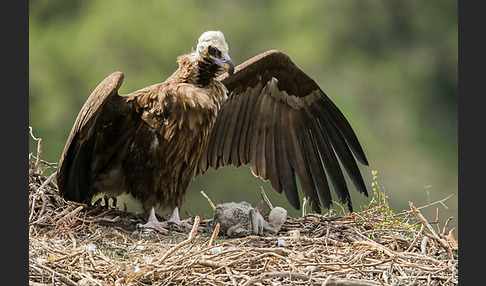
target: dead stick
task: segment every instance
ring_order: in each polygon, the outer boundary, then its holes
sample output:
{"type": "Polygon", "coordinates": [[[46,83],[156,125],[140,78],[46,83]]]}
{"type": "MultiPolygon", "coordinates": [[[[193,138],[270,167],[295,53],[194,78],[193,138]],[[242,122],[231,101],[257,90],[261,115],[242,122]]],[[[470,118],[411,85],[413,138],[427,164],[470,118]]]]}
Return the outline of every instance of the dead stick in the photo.
{"type": "Polygon", "coordinates": [[[44,189],[47,185],[51,183],[56,176],[57,175],[57,171],[56,171],[50,175],[42,185],[41,183],[41,186],[36,190],[39,190],[44,189]]]}
{"type": "Polygon", "coordinates": [[[433,228],[427,221],[420,212],[413,204],[413,203],[409,201],[409,205],[412,211],[412,212],[422,224],[424,224],[431,233],[434,239],[440,243],[446,250],[450,251],[449,245],[440,238],[437,234],[433,228]]]}
{"type": "Polygon", "coordinates": [[[32,263],[41,268],[50,272],[54,276],[58,276],[61,280],[67,284],[74,285],[74,286],[79,285],[64,275],[51,269],[48,267],[36,262],[37,261],[31,260],[29,260],[29,263],[32,263]]]}
{"type": "Polygon", "coordinates": [[[37,172],[38,167],[40,163],[40,159],[42,154],[42,138],[39,138],[38,141],[37,154],[37,158],[33,169],[35,173],[36,170],[37,172]]]}
{"type": "Polygon", "coordinates": [[[266,194],[262,186],[260,188],[260,193],[264,202],[265,202],[270,209],[271,211],[273,208],[273,206],[266,194]]]}
{"type": "MultiPolygon", "coordinates": [[[[442,199],[437,201],[420,207],[416,207],[417,211],[418,210],[429,207],[430,206],[440,203],[441,204],[446,208],[448,208],[442,203],[453,196],[453,194],[450,195],[442,199]]],[[[395,214],[395,216],[398,216],[406,214],[411,212],[411,210],[406,210],[400,213],[395,214]]]]}
{"type": "Polygon", "coordinates": [[[458,246],[458,244],[454,237],[454,234],[455,228],[452,228],[449,232],[447,237],[449,240],[450,245],[455,248],[459,247],[458,246]]]}
{"type": "Polygon", "coordinates": [[[203,190],[201,190],[201,193],[209,203],[211,207],[213,210],[214,211],[216,207],[215,206],[212,202],[210,198],[207,196],[203,190]]]}
{"type": "Polygon", "coordinates": [[[87,249],[82,249],[82,250],[66,255],[57,258],[52,260],[53,262],[57,262],[67,259],[83,254],[86,250],[87,249]]]}
{"type": "Polygon", "coordinates": [[[230,266],[228,265],[232,263],[227,263],[226,265],[218,262],[202,259],[197,259],[196,262],[197,264],[208,267],[215,268],[222,268],[226,266],[230,266]]]}
{"type": "Polygon", "coordinates": [[[228,274],[233,285],[236,286],[238,285],[235,278],[234,279],[234,275],[231,270],[228,266],[225,266],[225,270],[227,274],[228,274]]]}
{"type": "Polygon", "coordinates": [[[191,230],[187,239],[181,242],[167,251],[159,260],[159,262],[161,261],[165,261],[167,257],[182,247],[190,243],[191,243],[195,236],[200,223],[200,217],[198,216],[196,216],[194,220],[194,222],[192,230],[191,230]]]}
{"type": "Polygon", "coordinates": [[[446,232],[448,227],[449,222],[454,218],[452,216],[450,217],[445,221],[442,231],[442,235],[445,235],[446,232]]]}
{"type": "Polygon", "coordinates": [[[38,141],[37,150],[37,157],[32,172],[36,172],[39,165],[42,152],[42,138],[36,138],[33,134],[33,130],[31,126],[29,126],[29,132],[32,138],[36,141],[38,141]]]}
{"type": "Polygon", "coordinates": [[[209,246],[214,246],[214,242],[219,233],[220,228],[220,224],[218,222],[214,229],[209,242],[209,246]]]}
{"type": "Polygon", "coordinates": [[[420,236],[423,232],[425,228],[426,227],[422,224],[418,233],[415,237],[411,244],[409,246],[405,251],[406,252],[408,252],[413,249],[414,245],[420,236]]]}
{"type": "Polygon", "coordinates": [[[307,197],[305,195],[303,199],[302,210],[302,217],[305,217],[306,215],[306,208],[308,201],[307,197]]]}

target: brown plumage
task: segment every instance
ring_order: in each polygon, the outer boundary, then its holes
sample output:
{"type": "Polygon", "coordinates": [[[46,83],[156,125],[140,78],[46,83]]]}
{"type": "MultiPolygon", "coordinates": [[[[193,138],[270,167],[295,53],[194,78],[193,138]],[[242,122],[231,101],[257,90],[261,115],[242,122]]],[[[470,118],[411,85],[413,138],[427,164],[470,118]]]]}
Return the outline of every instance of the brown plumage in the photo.
{"type": "MultiPolygon", "coordinates": [[[[66,144],[60,161],[57,180],[60,191],[67,199],[89,202],[94,195],[102,192],[115,196],[126,192],[142,202],[144,212],[150,212],[148,227],[153,227],[155,205],[176,209],[181,206],[189,181],[211,167],[215,169],[229,165],[239,166],[249,164],[254,175],[269,181],[276,192],[284,192],[293,208],[300,209],[295,173],[298,177],[303,193],[309,198],[313,211],[320,212],[320,204],[328,208],[332,200],[325,170],[340,200],[352,210],[351,200],[338,159],[359,191],[368,194],[354,157],[367,166],[367,160],[355,134],[344,116],[313,80],[297,67],[286,54],[278,51],[267,51],[238,66],[233,75],[233,64],[228,55],[228,47],[221,32],[208,31],[201,36],[196,51],[178,58],[179,67],[165,82],[147,87],[126,95],[119,95],[118,90],[123,80],[123,73],[116,72],[107,77],[92,93],[80,112],[66,144]],[[217,78],[217,73],[222,67],[229,72],[217,78]]],[[[174,213],[173,220],[178,221],[178,213],[174,213]]]]}

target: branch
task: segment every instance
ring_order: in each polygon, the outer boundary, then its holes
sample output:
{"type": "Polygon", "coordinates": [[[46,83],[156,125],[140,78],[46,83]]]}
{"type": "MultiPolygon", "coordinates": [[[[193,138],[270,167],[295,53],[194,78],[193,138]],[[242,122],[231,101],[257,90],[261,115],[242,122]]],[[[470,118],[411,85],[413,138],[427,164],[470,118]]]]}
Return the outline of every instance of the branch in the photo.
{"type": "Polygon", "coordinates": [[[215,206],[212,202],[210,198],[207,196],[203,190],[200,191],[200,192],[203,196],[208,202],[213,210],[214,211],[216,207],[215,206]]]}
{"type": "Polygon", "coordinates": [[[214,246],[214,242],[219,233],[220,229],[220,225],[221,224],[217,223],[212,234],[209,242],[209,246],[214,246]]]}
{"type": "Polygon", "coordinates": [[[191,243],[195,236],[200,223],[200,218],[199,216],[195,216],[193,227],[189,234],[187,239],[181,242],[167,251],[159,260],[159,261],[163,261],[167,259],[167,257],[182,247],[186,245],[191,243]]]}
{"type": "Polygon", "coordinates": [[[270,209],[271,211],[274,208],[272,204],[266,194],[262,186],[260,188],[260,193],[264,202],[265,202],[270,209]]]}
{"type": "MultiPolygon", "coordinates": [[[[450,252],[450,248],[448,244],[443,240],[438,235],[433,228],[427,221],[420,212],[413,204],[412,202],[409,202],[409,205],[412,212],[417,218],[431,233],[433,238],[442,246],[447,250],[450,252]]],[[[425,231],[424,234],[426,234],[425,231]]]]}

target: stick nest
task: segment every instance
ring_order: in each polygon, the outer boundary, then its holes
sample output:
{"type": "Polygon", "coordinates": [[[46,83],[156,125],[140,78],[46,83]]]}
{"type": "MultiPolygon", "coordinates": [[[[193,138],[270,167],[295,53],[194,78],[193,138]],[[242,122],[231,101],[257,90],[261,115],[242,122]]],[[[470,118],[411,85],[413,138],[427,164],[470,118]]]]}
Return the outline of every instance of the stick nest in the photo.
{"type": "Polygon", "coordinates": [[[38,169],[53,169],[55,164],[49,164],[30,154],[29,167],[29,285],[280,285],[458,285],[458,247],[452,231],[447,232],[447,220],[441,232],[437,221],[431,224],[425,220],[418,209],[410,202],[410,210],[395,215],[387,208],[386,201],[377,199],[362,211],[341,216],[310,214],[297,218],[289,218],[277,236],[251,236],[234,239],[213,235],[210,220],[200,220],[196,217],[191,232],[175,229],[167,236],[154,232],[143,232],[135,228],[136,224],[144,221],[140,215],[100,204],[95,207],[67,201],[60,197],[54,180],[55,173],[46,177],[38,169]]]}

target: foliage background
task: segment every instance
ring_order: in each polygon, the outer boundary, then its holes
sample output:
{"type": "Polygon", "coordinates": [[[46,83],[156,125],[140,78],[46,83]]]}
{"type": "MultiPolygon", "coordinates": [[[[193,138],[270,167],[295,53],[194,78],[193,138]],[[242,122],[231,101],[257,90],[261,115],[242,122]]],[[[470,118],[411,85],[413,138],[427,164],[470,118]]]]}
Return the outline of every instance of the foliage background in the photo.
{"type": "MultiPolygon", "coordinates": [[[[214,29],[223,31],[230,48],[230,54],[236,65],[267,49],[279,49],[289,54],[295,63],[314,79],[344,113],[355,130],[370,162],[370,167],[360,168],[371,193],[372,170],[377,170],[380,181],[389,197],[390,206],[397,212],[408,208],[408,200],[418,206],[455,194],[445,203],[450,209],[440,208],[440,219],[442,224],[449,215],[456,218],[450,223],[457,228],[458,170],[458,135],[457,90],[458,44],[457,1],[361,1],[357,0],[301,1],[156,1],[134,1],[30,0],[29,5],[29,122],[36,136],[43,138],[43,159],[52,162],[59,160],[64,144],[81,106],[98,83],[113,71],[123,71],[126,79],[119,92],[127,93],[164,80],[177,68],[176,57],[193,49],[201,32],[214,29]]],[[[259,200],[259,186],[263,186],[274,203],[289,208],[291,216],[298,216],[299,212],[292,210],[285,198],[270,191],[270,184],[252,176],[248,167],[236,169],[229,167],[214,172],[210,171],[190,184],[183,210],[207,218],[213,213],[198,191],[203,190],[216,202],[238,201],[245,200],[255,205],[259,200]]],[[[351,188],[355,208],[370,201],[351,188]]],[[[128,201],[130,210],[139,211],[139,204],[125,197],[118,202],[128,201]]],[[[28,144],[31,152],[37,147],[32,139],[28,144]]],[[[431,220],[435,219],[435,212],[425,214],[431,220]]]]}

